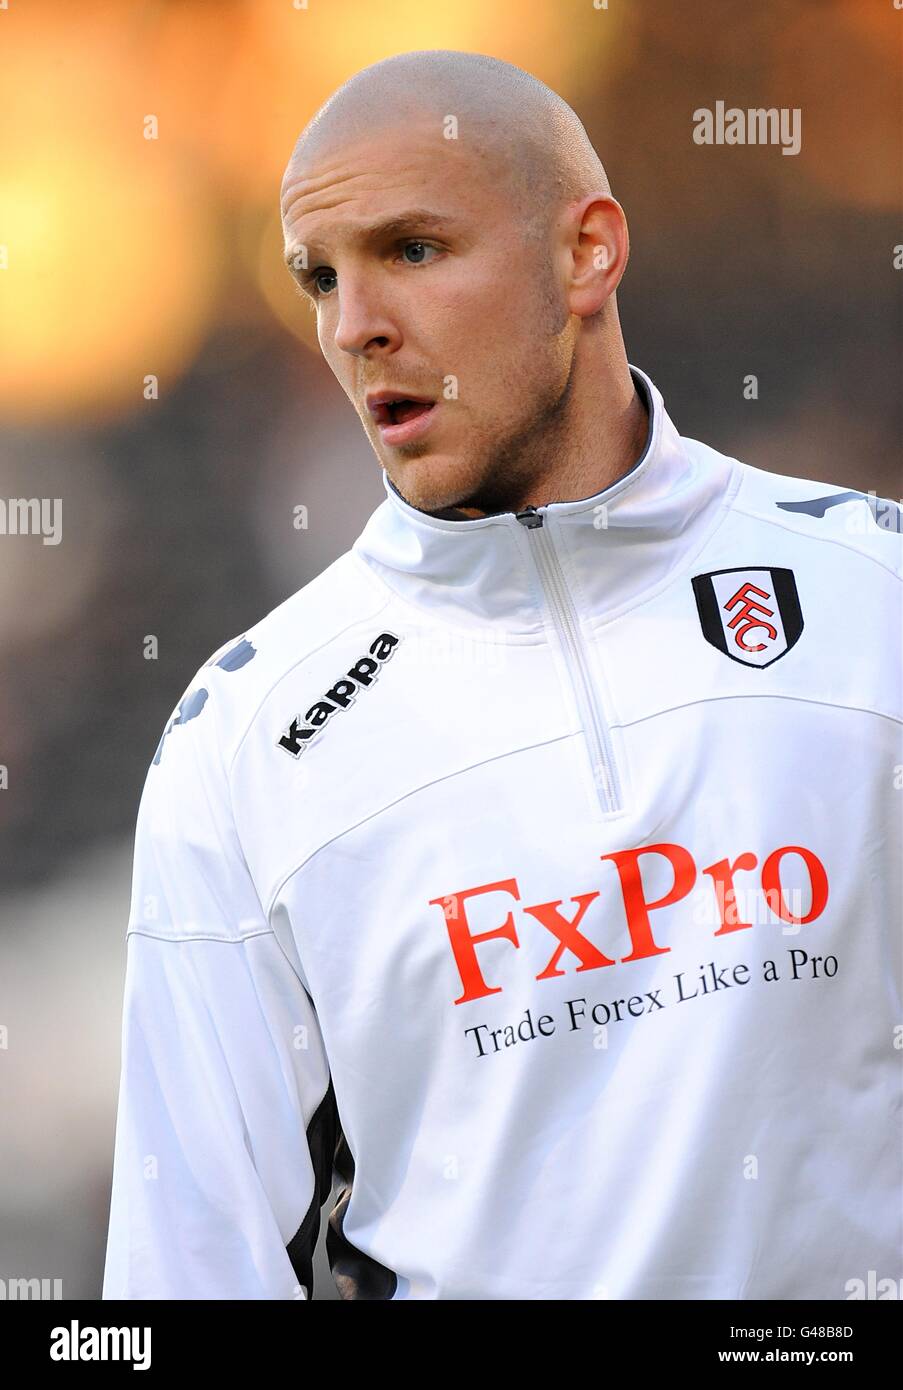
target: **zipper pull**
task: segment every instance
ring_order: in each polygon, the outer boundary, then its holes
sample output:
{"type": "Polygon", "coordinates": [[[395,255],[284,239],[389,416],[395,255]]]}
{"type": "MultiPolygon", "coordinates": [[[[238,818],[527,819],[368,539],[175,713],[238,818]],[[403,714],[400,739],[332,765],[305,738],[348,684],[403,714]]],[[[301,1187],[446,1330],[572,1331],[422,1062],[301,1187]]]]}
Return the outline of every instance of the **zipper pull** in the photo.
{"type": "Polygon", "coordinates": [[[524,510],[515,513],[516,519],[522,524],[531,529],[542,526],[544,521],[542,513],[533,505],[528,505],[524,510]]]}

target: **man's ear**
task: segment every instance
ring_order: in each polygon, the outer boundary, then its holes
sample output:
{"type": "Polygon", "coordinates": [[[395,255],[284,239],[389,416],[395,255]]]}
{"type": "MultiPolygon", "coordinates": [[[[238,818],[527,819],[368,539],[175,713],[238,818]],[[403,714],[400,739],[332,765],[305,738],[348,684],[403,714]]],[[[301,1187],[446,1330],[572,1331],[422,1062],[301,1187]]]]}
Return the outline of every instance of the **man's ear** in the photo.
{"type": "Polygon", "coordinates": [[[623,275],[629,256],[629,237],[626,218],[620,204],[612,196],[597,192],[586,197],[571,207],[569,232],[571,265],[567,294],[569,311],[581,317],[588,317],[598,312],[614,293],[623,275]]]}

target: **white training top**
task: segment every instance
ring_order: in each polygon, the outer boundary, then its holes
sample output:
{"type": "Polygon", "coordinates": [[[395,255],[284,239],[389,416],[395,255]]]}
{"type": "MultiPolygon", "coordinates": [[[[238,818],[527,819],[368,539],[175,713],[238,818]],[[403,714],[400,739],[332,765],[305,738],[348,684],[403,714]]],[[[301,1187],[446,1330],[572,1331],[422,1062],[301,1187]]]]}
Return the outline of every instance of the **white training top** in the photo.
{"type": "Polygon", "coordinates": [[[199,668],[169,722],[147,775],[137,823],[105,1298],[311,1298],[312,1254],[334,1174],[340,1195],[327,1220],[327,1253],[343,1299],[848,1299],[865,1282],[900,1277],[903,1239],[903,823],[901,509],[882,498],[756,469],[678,434],[651,379],[630,368],[652,412],[645,454],[621,480],[590,498],[461,521],[413,509],[383,473],[386,495],[350,551],[199,668]]]}

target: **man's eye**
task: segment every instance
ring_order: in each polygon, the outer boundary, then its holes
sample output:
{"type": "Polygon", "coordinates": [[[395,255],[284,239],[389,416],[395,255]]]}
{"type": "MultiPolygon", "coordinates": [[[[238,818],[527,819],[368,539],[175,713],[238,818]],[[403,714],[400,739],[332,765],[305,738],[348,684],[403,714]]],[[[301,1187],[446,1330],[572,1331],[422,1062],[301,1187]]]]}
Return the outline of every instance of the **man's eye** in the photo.
{"type": "MultiPolygon", "coordinates": [[[[316,297],[322,297],[329,294],[334,287],[334,283],[325,288],[320,282],[325,278],[335,280],[337,272],[324,268],[311,272],[307,279],[307,285],[310,292],[316,297]]],[[[429,263],[422,258],[426,252],[437,252],[438,248],[419,240],[414,240],[406,243],[403,248],[403,254],[407,252],[415,252],[415,259],[407,261],[408,265],[419,265],[429,263]]]]}
{"type": "Polygon", "coordinates": [[[335,278],[335,272],[331,270],[322,269],[313,272],[308,279],[308,287],[317,295],[328,294],[331,289],[323,289],[320,284],[321,279],[330,277],[335,278]]]}
{"type": "MultiPolygon", "coordinates": [[[[404,251],[419,250],[423,252],[432,251],[434,252],[438,249],[422,241],[412,241],[405,244],[404,251]]],[[[415,264],[424,264],[423,260],[419,259],[408,263],[415,264]]]]}

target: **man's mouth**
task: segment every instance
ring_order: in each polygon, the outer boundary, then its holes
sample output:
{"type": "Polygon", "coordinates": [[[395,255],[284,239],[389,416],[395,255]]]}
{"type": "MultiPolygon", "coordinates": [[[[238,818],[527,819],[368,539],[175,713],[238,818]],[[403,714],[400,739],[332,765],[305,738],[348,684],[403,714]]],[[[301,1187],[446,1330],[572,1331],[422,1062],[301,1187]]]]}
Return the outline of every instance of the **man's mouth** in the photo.
{"type": "Polygon", "coordinates": [[[429,401],[410,398],[399,398],[394,400],[379,402],[371,407],[376,424],[381,427],[389,425],[401,424],[418,416],[433,408],[434,403],[429,401]]]}
{"type": "Polygon", "coordinates": [[[401,423],[412,418],[432,408],[428,403],[410,400],[403,400],[392,404],[388,407],[391,413],[393,423],[401,423]]]}
{"type": "Polygon", "coordinates": [[[379,430],[384,444],[399,445],[419,437],[429,426],[437,408],[437,402],[428,398],[418,398],[391,394],[388,390],[368,395],[367,406],[379,430]]]}

